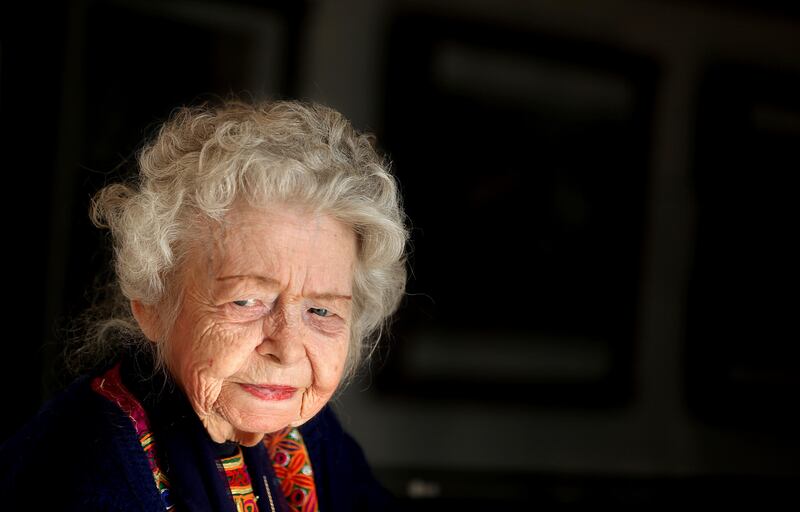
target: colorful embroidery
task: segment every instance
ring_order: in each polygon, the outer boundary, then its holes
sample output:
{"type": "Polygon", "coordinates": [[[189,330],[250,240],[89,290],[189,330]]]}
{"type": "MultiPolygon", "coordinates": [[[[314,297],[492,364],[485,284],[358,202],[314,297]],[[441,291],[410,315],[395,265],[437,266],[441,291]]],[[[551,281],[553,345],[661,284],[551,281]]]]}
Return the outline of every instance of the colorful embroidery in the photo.
{"type": "Polygon", "coordinates": [[[258,508],[256,504],[256,499],[248,472],[244,461],[242,452],[240,447],[237,447],[237,452],[232,456],[220,459],[221,464],[228,482],[232,497],[236,506],[237,512],[258,512],[258,508]]]}
{"type": "Polygon", "coordinates": [[[266,436],[263,442],[269,453],[277,477],[281,483],[281,488],[293,512],[319,512],[315,485],[311,463],[306,446],[298,429],[293,427],[288,427],[283,430],[266,436]]]}
{"type": "Polygon", "coordinates": [[[129,390],[123,385],[120,374],[120,365],[117,364],[100,377],[96,377],[92,382],[92,389],[100,395],[117,404],[120,409],[131,419],[143,450],[145,451],[154,480],[163,504],[166,510],[174,510],[174,505],[170,497],[169,484],[167,477],[158,465],[158,457],[149,424],[143,407],[129,390]]]}

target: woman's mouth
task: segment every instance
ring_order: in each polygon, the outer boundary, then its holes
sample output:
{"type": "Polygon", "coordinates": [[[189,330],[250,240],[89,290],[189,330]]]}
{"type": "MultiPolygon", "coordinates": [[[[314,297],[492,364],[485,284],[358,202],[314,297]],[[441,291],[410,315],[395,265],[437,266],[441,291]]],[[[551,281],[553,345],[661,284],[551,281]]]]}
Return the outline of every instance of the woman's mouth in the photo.
{"type": "Polygon", "coordinates": [[[242,388],[254,396],[262,400],[273,401],[286,400],[293,397],[298,388],[280,385],[263,385],[241,384],[242,388]]]}

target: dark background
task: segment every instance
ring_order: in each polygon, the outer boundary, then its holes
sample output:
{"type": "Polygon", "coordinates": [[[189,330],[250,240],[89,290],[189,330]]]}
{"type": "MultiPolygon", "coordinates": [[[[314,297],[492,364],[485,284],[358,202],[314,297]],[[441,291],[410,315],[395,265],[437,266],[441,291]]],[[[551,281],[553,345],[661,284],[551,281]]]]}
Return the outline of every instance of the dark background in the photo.
{"type": "Polygon", "coordinates": [[[64,381],[60,358],[67,323],[87,306],[93,286],[107,270],[108,242],[87,220],[89,197],[105,183],[130,175],[140,142],[179,105],[230,93],[253,98],[296,98],[324,102],[342,111],[357,128],[375,133],[401,181],[413,234],[409,291],[389,342],[362,378],[338,399],[341,418],[359,439],[380,478],[415,511],[451,505],[468,510],[521,505],[714,504],[795,502],[800,475],[797,407],[798,363],[797,177],[800,164],[800,7],[785,1],[706,2],[609,0],[591,2],[446,0],[204,1],[85,1],[3,4],[0,50],[4,243],[4,351],[0,371],[6,404],[1,439],[11,436],[64,381]]]}

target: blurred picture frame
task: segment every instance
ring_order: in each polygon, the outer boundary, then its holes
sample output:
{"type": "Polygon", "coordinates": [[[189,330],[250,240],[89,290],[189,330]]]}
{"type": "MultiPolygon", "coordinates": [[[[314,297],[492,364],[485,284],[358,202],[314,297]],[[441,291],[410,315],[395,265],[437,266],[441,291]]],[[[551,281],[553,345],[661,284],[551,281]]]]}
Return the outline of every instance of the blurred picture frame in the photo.
{"type": "Polygon", "coordinates": [[[796,266],[800,255],[793,237],[800,214],[796,193],[800,185],[797,171],[800,167],[800,71],[740,61],[712,59],[701,69],[692,178],[695,218],[694,247],[686,310],[685,365],[685,398],[693,417],[702,421],[746,430],[768,428],[790,432],[800,424],[791,405],[800,386],[798,330],[795,319],[800,303],[795,291],[800,285],[800,272],[796,266]]]}
{"type": "Polygon", "coordinates": [[[383,136],[403,188],[412,229],[411,273],[407,298],[400,311],[390,355],[375,381],[383,392],[435,399],[492,401],[511,400],[532,405],[607,407],[625,405],[632,395],[632,364],[638,321],[638,307],[652,109],[659,66],[651,59],[587,41],[483,26],[477,22],[410,13],[398,16],[390,33],[385,89],[383,136]]]}

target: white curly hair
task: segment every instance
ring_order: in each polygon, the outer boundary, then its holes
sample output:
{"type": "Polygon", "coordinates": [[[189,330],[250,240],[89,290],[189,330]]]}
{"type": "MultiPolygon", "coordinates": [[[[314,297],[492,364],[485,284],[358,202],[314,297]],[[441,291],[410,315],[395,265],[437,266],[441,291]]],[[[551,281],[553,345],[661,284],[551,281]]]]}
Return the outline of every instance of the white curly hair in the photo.
{"type": "MultiPolygon", "coordinates": [[[[106,186],[93,197],[90,214],[96,226],[109,229],[113,241],[115,278],[126,305],[132,300],[159,306],[168,325],[176,319],[181,293],[178,272],[187,255],[208,232],[199,227],[204,223],[221,222],[236,201],[244,200],[260,208],[278,202],[302,205],[333,217],[351,227],[358,241],[358,259],[354,273],[352,331],[345,373],[345,381],[373,353],[382,331],[398,306],[405,288],[407,227],[398,186],[386,160],[374,149],[372,136],[357,132],[339,112],[321,105],[289,101],[250,103],[231,100],[178,109],[138,155],[138,181],[129,184],[117,183],[106,186]]],[[[101,360],[119,352],[120,342],[146,342],[128,308],[116,308],[117,314],[97,321],[79,350],[101,360]]],[[[163,348],[156,351],[159,366],[164,369],[163,348]]]]}

